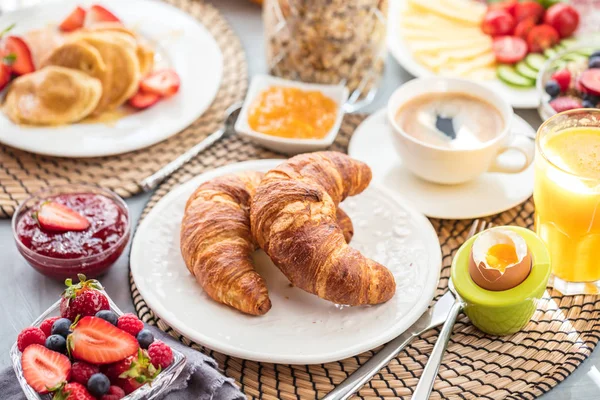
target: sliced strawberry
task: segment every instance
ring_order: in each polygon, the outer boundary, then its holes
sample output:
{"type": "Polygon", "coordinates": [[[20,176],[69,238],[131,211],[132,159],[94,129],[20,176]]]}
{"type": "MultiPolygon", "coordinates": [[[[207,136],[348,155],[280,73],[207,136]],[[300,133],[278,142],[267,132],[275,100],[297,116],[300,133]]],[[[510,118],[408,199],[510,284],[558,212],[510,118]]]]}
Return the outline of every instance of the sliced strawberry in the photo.
{"type": "Polygon", "coordinates": [[[529,32],[536,24],[535,20],[533,17],[529,17],[519,22],[516,26],[514,30],[514,36],[520,37],[521,38],[525,40],[527,40],[527,36],[529,32]]]}
{"type": "Polygon", "coordinates": [[[90,225],[89,221],[84,217],[75,211],[65,205],[50,201],[42,204],[37,213],[37,220],[42,229],[49,231],[63,232],[68,231],[81,231],[87,229],[90,225]]]}
{"type": "Polygon", "coordinates": [[[145,93],[151,93],[165,97],[173,96],[179,89],[181,83],[178,73],[171,69],[165,69],[154,72],[142,80],[140,84],[140,89],[145,93]]]}
{"type": "Polygon", "coordinates": [[[580,75],[579,80],[580,84],[584,88],[586,93],[589,93],[593,95],[600,96],[600,69],[595,68],[586,70],[580,75]]]}
{"type": "Polygon", "coordinates": [[[86,11],[81,6],[77,6],[63,21],[59,26],[60,30],[67,32],[73,31],[83,27],[86,15],[86,11]]]}
{"type": "Polygon", "coordinates": [[[68,345],[74,358],[94,364],[108,364],[120,361],[136,353],[139,348],[137,340],[129,334],[119,329],[110,323],[100,318],[88,316],[83,318],[79,321],[68,339],[68,345]]]}
{"type": "Polygon", "coordinates": [[[43,346],[38,344],[29,345],[24,351],[21,360],[24,378],[31,387],[38,393],[42,394],[47,393],[56,388],[69,379],[71,371],[71,364],[68,358],[64,355],[47,349],[43,346]]]}
{"type": "Polygon", "coordinates": [[[27,44],[22,38],[15,36],[10,36],[5,39],[3,50],[4,56],[14,58],[14,61],[11,66],[14,73],[18,75],[22,75],[30,73],[35,70],[30,50],[27,44]]]}
{"type": "Polygon", "coordinates": [[[569,70],[565,68],[565,69],[557,71],[552,74],[551,79],[555,81],[559,84],[561,91],[565,92],[569,88],[572,76],[570,71],[569,70]]]}
{"type": "Polygon", "coordinates": [[[565,111],[574,109],[581,108],[581,102],[575,98],[567,97],[559,97],[554,99],[549,102],[550,106],[558,113],[565,111]]]}
{"type": "Polygon", "coordinates": [[[560,40],[558,32],[550,25],[543,24],[533,27],[529,32],[527,38],[527,43],[531,52],[542,52],[547,49],[557,44],[560,40]]]}
{"type": "Polygon", "coordinates": [[[8,84],[10,82],[12,70],[11,67],[3,63],[0,63],[0,90],[3,90],[8,84]]]}
{"type": "Polygon", "coordinates": [[[87,18],[84,25],[89,26],[96,23],[103,22],[121,22],[119,18],[117,17],[111,12],[102,6],[97,4],[92,5],[87,14],[87,18]]]}
{"type": "Polygon", "coordinates": [[[495,56],[498,62],[503,63],[513,64],[524,59],[527,54],[527,44],[523,39],[511,36],[503,36],[494,39],[492,46],[495,56]]]}
{"type": "Polygon", "coordinates": [[[149,107],[155,104],[162,98],[158,95],[153,93],[147,93],[139,91],[139,92],[129,99],[128,103],[135,108],[140,109],[144,109],[149,107]]]}

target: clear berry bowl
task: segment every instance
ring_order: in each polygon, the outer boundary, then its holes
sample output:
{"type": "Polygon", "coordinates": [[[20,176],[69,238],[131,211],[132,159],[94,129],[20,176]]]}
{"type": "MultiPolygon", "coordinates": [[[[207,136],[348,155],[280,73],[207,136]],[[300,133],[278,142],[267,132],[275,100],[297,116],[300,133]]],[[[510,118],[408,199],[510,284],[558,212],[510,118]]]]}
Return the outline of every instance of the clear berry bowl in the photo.
{"type": "MultiPolygon", "coordinates": [[[[571,46],[567,49],[554,55],[554,56],[548,59],[538,74],[536,84],[536,88],[540,98],[540,104],[538,108],[538,112],[543,122],[557,113],[550,104],[552,98],[546,91],[546,84],[550,81],[553,74],[558,71],[565,69],[569,70],[571,77],[569,88],[566,92],[563,92],[559,95],[582,100],[582,93],[578,90],[577,81],[582,72],[588,69],[588,63],[589,55],[594,52],[600,50],[600,43],[596,42],[581,42],[577,45],[571,46]]],[[[600,106],[600,102],[597,106],[600,106]]]]}
{"type": "MultiPolygon", "coordinates": [[[[181,373],[186,363],[186,357],[180,352],[172,348],[173,356],[173,360],[172,364],[162,371],[152,382],[141,387],[123,398],[122,400],[148,400],[155,399],[169,387],[181,373]]],[[[27,399],[32,400],[50,400],[53,396],[50,394],[40,395],[32,388],[28,384],[23,376],[21,361],[21,353],[17,347],[16,341],[10,351],[10,355],[16,376],[27,399]]],[[[60,300],[55,303],[30,325],[38,328],[44,320],[51,317],[60,315],[60,300]]],[[[124,314],[114,303],[106,293],[102,291],[108,300],[112,311],[120,316],[124,314]]]]}
{"type": "Polygon", "coordinates": [[[112,191],[95,186],[82,184],[69,184],[50,187],[33,195],[21,203],[14,215],[12,221],[13,236],[18,250],[28,263],[39,272],[49,277],[61,280],[68,278],[75,279],[80,272],[90,278],[98,277],[107,271],[121,255],[129,240],[131,233],[131,223],[128,208],[124,200],[112,191]],[[86,218],[92,222],[89,230],[81,232],[48,232],[41,229],[38,225],[35,214],[45,202],[59,198],[80,196],[88,200],[77,200],[87,214],[86,218]],[[40,249],[33,248],[34,242],[40,249]]]}

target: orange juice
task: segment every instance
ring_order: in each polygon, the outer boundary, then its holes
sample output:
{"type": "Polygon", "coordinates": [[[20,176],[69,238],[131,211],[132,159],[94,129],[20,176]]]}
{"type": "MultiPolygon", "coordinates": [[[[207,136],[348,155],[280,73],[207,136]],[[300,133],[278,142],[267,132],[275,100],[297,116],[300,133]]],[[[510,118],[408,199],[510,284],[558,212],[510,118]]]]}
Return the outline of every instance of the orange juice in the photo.
{"type": "MultiPolygon", "coordinates": [[[[562,114],[555,116],[562,120],[563,124],[554,125],[550,120],[540,128],[536,158],[536,169],[534,195],[536,214],[535,222],[538,235],[545,241],[551,254],[552,270],[554,276],[565,282],[588,283],[600,281],[600,124],[582,126],[562,114]]],[[[579,113],[579,117],[586,121],[584,114],[579,113]]]]}

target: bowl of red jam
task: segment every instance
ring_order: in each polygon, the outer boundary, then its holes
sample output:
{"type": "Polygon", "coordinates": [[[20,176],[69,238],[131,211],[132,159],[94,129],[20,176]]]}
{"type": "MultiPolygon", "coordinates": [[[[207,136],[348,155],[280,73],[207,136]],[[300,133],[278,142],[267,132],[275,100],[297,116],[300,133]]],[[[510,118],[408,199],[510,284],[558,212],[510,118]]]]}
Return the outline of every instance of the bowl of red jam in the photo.
{"type": "Polygon", "coordinates": [[[75,278],[80,272],[90,278],[96,277],[106,272],[120,256],[128,243],[131,232],[131,224],[127,205],[119,196],[111,191],[90,185],[78,184],[71,184],[52,187],[35,194],[23,202],[16,211],[12,220],[13,233],[18,250],[31,266],[44,275],[58,279],[75,278]]]}

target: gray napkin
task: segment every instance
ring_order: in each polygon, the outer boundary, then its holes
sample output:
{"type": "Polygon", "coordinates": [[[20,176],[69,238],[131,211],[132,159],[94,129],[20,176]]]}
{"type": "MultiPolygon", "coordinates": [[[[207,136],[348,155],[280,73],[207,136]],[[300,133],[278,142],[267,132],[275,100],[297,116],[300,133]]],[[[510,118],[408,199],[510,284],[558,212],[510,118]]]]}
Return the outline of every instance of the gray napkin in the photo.
{"type": "MultiPolygon", "coordinates": [[[[227,378],[218,371],[217,362],[213,359],[193,349],[182,344],[156,328],[147,326],[152,332],[155,338],[160,340],[184,354],[187,359],[186,365],[177,379],[159,398],[163,400],[245,400],[245,397],[231,378],[227,378]]],[[[17,380],[13,369],[10,367],[0,372],[0,392],[3,400],[22,400],[26,399],[17,380]]]]}

